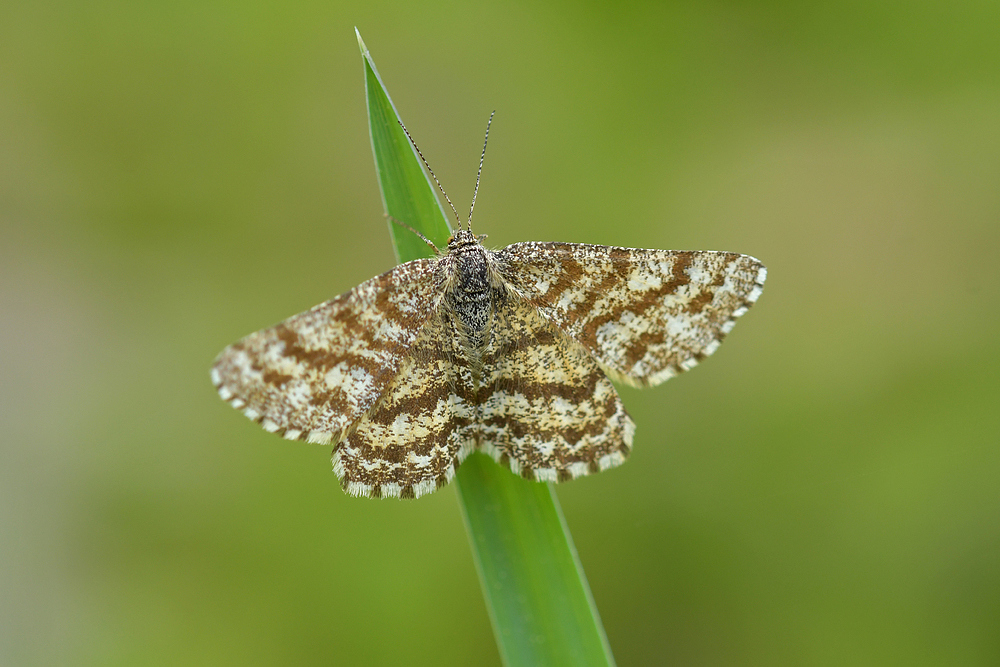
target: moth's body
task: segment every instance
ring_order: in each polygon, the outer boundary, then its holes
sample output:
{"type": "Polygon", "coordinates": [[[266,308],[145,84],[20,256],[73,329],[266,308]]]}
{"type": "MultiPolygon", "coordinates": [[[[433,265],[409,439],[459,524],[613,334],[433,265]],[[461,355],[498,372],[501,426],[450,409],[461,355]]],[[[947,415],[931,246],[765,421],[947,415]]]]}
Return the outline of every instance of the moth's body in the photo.
{"type": "Polygon", "coordinates": [[[559,482],[622,464],[630,452],[635,427],[607,376],[634,386],[652,386],[692,367],[711,353],[760,293],[767,272],[755,258],[734,253],[645,250],[563,243],[518,243],[498,251],[487,250],[469,230],[454,233],[444,254],[405,263],[332,300],[237,342],[219,354],[211,374],[221,396],[262,426],[287,438],[334,445],[334,469],[348,494],[367,496],[418,497],[448,483],[467,454],[479,449],[528,479],[559,482]]]}
{"type": "Polygon", "coordinates": [[[508,286],[500,275],[495,254],[486,248],[468,231],[459,231],[449,241],[446,254],[438,261],[436,269],[444,289],[444,295],[441,303],[442,315],[454,322],[457,331],[462,337],[463,345],[468,355],[477,384],[482,370],[482,356],[491,334],[497,309],[506,302],[508,286]]]}

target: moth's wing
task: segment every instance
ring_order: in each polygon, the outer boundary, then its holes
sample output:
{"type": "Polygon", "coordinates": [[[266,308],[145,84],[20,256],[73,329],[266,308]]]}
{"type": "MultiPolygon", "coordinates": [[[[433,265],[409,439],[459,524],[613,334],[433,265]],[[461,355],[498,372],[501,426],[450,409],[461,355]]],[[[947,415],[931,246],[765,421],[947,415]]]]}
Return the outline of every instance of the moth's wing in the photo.
{"type": "Polygon", "coordinates": [[[413,498],[430,493],[451,481],[459,464],[474,447],[477,427],[471,374],[464,360],[464,353],[454,325],[445,314],[436,313],[426,324],[413,344],[399,372],[376,405],[363,416],[333,452],[334,470],[346,492],[355,496],[413,498]]]}
{"type": "Polygon", "coordinates": [[[270,432],[281,433],[286,439],[300,439],[323,444],[339,442],[348,429],[377,401],[398,373],[409,348],[436,305],[435,259],[410,261],[365,282],[350,291],[268,329],[253,333],[223,350],[214,363],[211,375],[221,397],[270,432]]]}
{"type": "Polygon", "coordinates": [[[615,389],[595,360],[581,344],[564,333],[541,315],[536,307],[515,295],[510,295],[506,304],[498,308],[493,337],[483,367],[492,374],[479,390],[479,448],[524,477],[539,481],[562,481],[623,464],[631,449],[635,427],[615,389]]]}
{"type": "Polygon", "coordinates": [[[634,386],[653,386],[691,367],[716,350],[735,322],[760,296],[766,275],[766,268],[753,257],[728,252],[651,250],[564,243],[518,243],[497,252],[501,275],[547,318],[587,348],[612,378],[634,386]]]}

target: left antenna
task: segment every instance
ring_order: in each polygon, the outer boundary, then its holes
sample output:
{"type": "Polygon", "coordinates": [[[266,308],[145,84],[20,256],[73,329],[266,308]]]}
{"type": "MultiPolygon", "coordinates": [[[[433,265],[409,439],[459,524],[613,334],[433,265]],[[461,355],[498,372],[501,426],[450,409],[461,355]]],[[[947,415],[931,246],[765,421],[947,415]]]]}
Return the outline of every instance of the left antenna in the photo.
{"type": "Polygon", "coordinates": [[[398,121],[401,127],[426,168],[432,177],[456,216],[460,230],[462,227],[462,222],[455,207],[448,196],[443,187],[417,145],[401,120],[398,121]]]}

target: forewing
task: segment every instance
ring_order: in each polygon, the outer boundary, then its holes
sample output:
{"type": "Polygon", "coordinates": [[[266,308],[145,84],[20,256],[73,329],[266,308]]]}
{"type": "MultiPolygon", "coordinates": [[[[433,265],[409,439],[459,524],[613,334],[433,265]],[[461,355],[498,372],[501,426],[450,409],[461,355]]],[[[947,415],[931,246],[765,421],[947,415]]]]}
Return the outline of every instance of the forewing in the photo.
{"type": "Polygon", "coordinates": [[[437,305],[434,259],[410,261],[310,310],[294,316],[273,327],[252,334],[225,349],[217,358],[210,373],[221,397],[269,431],[281,433],[288,439],[301,439],[323,444],[339,441],[347,431],[376,402],[397,375],[410,346],[437,305]]]}
{"type": "Polygon", "coordinates": [[[542,316],[535,306],[512,294],[504,306],[499,308],[492,343],[484,361],[484,369],[491,369],[492,374],[479,390],[480,448],[524,477],[539,481],[561,481],[609,468],[624,462],[631,449],[634,427],[615,389],[588,351],[542,316]]]}
{"type": "Polygon", "coordinates": [[[476,440],[476,415],[471,376],[463,359],[463,352],[452,322],[437,313],[425,326],[413,344],[398,374],[376,405],[366,413],[335,449],[333,457],[334,469],[344,488],[350,495],[376,497],[417,497],[429,493],[451,481],[458,465],[473,448],[476,440]]]}
{"type": "Polygon", "coordinates": [[[517,243],[497,252],[502,275],[549,320],[587,348],[613,378],[635,386],[653,386],[694,365],[714,352],[736,321],[760,296],[766,275],[765,267],[753,257],[728,252],[664,251],[564,243],[517,243]]]}

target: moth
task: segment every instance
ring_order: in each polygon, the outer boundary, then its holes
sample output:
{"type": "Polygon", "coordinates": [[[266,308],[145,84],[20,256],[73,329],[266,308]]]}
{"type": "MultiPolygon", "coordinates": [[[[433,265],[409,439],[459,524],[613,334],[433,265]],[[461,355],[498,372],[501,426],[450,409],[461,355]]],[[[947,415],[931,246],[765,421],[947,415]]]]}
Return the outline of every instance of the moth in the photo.
{"type": "Polygon", "coordinates": [[[570,243],[525,242],[488,250],[471,231],[475,194],[467,225],[455,232],[435,257],[406,262],[341,295],[227,347],[215,361],[210,375],[221,397],[265,429],[286,438],[333,446],[333,469],[347,493],[355,496],[419,498],[450,482],[467,454],[479,450],[525,478],[538,481],[565,481],[622,464],[631,452],[635,427],[611,381],[642,387],[656,385],[694,366],[716,350],[735,322],[760,297],[767,269],[754,257],[730,252],[653,250],[570,243]]]}

